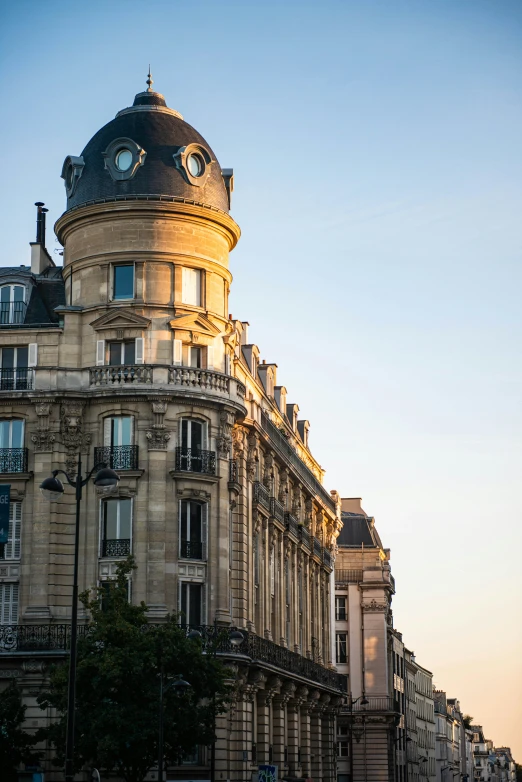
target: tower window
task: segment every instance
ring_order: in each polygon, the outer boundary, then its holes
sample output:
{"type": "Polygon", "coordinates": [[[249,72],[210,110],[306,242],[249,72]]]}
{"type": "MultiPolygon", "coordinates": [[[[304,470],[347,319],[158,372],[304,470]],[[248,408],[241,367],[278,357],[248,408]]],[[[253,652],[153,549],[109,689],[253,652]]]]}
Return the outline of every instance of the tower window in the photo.
{"type": "MultiPolygon", "coordinates": [[[[122,299],[130,299],[134,298],[134,264],[127,264],[125,265],[119,265],[114,267],[113,299],[117,300],[122,299]]],[[[121,154],[128,151],[124,150],[121,154]]]]}
{"type": "Polygon", "coordinates": [[[109,363],[111,366],[124,365],[135,365],[135,341],[130,342],[113,342],[109,343],[109,363]]]}
{"type": "Polygon", "coordinates": [[[183,267],[182,272],[182,301],[183,303],[195,306],[202,306],[201,283],[201,272],[202,271],[183,267]]]}

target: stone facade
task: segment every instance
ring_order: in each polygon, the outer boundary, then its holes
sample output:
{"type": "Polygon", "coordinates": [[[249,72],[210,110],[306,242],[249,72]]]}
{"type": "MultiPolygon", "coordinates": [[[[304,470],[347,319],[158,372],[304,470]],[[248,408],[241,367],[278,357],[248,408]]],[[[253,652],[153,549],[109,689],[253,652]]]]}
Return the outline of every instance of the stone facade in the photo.
{"type": "MultiPolygon", "coordinates": [[[[247,324],[229,317],[229,253],[239,240],[239,228],[226,211],[194,201],[137,197],[92,201],[67,210],[54,226],[64,248],[62,271],[55,269],[41,242],[32,273],[10,270],[13,284],[26,286],[44,282],[46,273],[63,279],[63,300],[47,325],[11,321],[0,333],[1,349],[38,344],[30,384],[4,383],[0,392],[0,424],[21,421],[22,440],[17,445],[25,460],[20,470],[3,469],[2,483],[9,484],[21,527],[19,548],[1,563],[2,615],[0,630],[0,678],[21,677],[30,706],[29,723],[32,728],[51,716],[35,711],[33,701],[49,663],[63,656],[70,622],[75,508],[74,493],[67,488],[61,501],[45,504],[37,488],[54,468],[74,474],[80,454],[84,470],[103,460],[120,474],[118,489],[107,495],[90,483],[85,487],[81,513],[79,591],[113,578],[118,560],[131,551],[138,565],[130,585],[130,600],[149,604],[149,620],[161,622],[170,613],[179,611],[184,624],[235,626],[246,633],[241,660],[230,661],[237,684],[235,705],[217,724],[216,779],[249,780],[261,763],[274,762],[281,774],[333,780],[334,717],[347,686],[335,672],[331,655],[331,588],[336,539],[341,526],[339,497],[322,487],[323,472],[307,446],[308,421],[297,421],[297,405],[286,405],[286,390],[277,384],[275,364],[258,363],[259,349],[248,343],[247,324]],[[195,508],[191,531],[187,526],[190,507],[195,508]]],[[[208,779],[209,753],[203,747],[189,778],[208,779]]],[[[169,771],[171,776],[187,778],[187,768],[169,771]]]]}

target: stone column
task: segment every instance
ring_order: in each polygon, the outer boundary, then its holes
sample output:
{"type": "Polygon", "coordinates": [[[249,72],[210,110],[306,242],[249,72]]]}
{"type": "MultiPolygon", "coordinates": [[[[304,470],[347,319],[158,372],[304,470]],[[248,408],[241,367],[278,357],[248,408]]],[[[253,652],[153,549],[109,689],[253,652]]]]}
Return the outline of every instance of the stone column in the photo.
{"type": "Polygon", "coordinates": [[[311,753],[311,720],[310,716],[316,704],[316,700],[319,696],[318,691],[314,691],[308,697],[307,701],[301,706],[300,713],[300,719],[301,723],[300,730],[301,736],[300,741],[301,771],[301,775],[306,778],[312,778],[311,753]]]}
{"type": "Polygon", "coordinates": [[[268,764],[269,760],[270,730],[270,697],[267,696],[267,690],[259,690],[257,694],[256,704],[257,708],[257,735],[255,739],[257,754],[257,764],[268,764]]]}
{"type": "Polygon", "coordinates": [[[322,755],[323,751],[322,744],[322,736],[321,713],[320,709],[316,705],[311,714],[310,724],[311,756],[311,763],[312,779],[316,782],[320,782],[323,773],[322,768],[322,755]]]}
{"type": "Polygon", "coordinates": [[[323,782],[333,782],[334,774],[334,750],[335,752],[333,731],[334,723],[334,714],[330,709],[326,709],[323,713],[322,718],[322,734],[323,756],[323,782]]]}
{"type": "Polygon", "coordinates": [[[284,775],[285,751],[285,705],[286,699],[279,694],[274,696],[272,703],[272,730],[273,764],[278,766],[278,779],[282,778],[284,775]]]}
{"type": "Polygon", "coordinates": [[[297,777],[301,776],[300,771],[301,767],[300,716],[301,705],[306,701],[308,693],[308,689],[304,687],[295,688],[294,684],[295,691],[294,696],[290,700],[287,707],[287,740],[288,752],[289,776],[293,777],[297,777]]]}

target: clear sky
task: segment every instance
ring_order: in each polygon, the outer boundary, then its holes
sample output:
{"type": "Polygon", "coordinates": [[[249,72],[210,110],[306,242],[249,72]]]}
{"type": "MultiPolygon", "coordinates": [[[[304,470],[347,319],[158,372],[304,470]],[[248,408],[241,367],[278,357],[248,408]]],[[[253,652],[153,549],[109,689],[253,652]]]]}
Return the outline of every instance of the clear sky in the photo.
{"type": "Polygon", "coordinates": [[[155,88],[205,136],[223,167],[235,167],[233,214],[244,234],[230,261],[234,277],[231,312],[248,322],[263,359],[278,363],[278,380],[311,423],[310,445],[327,472],[326,485],[346,496],[361,496],[391,554],[398,591],[393,603],[395,624],[420,663],[434,672],[434,681],[480,722],[496,745],[510,745],[522,763],[521,406],[522,18],[519,0],[447,0],[197,1],[123,0],[76,2],[18,0],[4,5],[1,28],[2,109],[1,266],[28,263],[36,200],[46,201],[51,225],[66,206],[61,167],[66,154],[79,155],[90,137],[144,88],[148,62],[152,64],[155,88]]]}

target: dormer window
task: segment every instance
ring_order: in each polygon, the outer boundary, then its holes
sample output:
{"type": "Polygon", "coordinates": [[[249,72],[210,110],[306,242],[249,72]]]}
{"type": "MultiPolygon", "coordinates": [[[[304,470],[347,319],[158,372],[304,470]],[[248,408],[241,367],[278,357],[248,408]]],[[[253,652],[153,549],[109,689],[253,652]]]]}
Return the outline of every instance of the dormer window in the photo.
{"type": "Polygon", "coordinates": [[[0,287],[0,325],[11,324],[20,324],[24,322],[27,305],[26,304],[26,291],[25,286],[14,284],[4,285],[0,287]]]}

